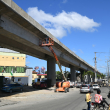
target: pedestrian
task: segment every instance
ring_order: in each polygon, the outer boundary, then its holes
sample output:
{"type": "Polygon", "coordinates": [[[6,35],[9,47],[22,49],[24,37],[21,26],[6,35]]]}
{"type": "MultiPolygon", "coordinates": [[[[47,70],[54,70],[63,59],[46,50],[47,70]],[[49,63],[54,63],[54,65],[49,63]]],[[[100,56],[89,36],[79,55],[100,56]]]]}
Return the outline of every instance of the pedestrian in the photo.
{"type": "Polygon", "coordinates": [[[92,96],[91,95],[91,91],[89,91],[86,95],[86,101],[88,106],[87,110],[90,110],[91,106],[90,107],[91,103],[91,100],[92,96]]]}

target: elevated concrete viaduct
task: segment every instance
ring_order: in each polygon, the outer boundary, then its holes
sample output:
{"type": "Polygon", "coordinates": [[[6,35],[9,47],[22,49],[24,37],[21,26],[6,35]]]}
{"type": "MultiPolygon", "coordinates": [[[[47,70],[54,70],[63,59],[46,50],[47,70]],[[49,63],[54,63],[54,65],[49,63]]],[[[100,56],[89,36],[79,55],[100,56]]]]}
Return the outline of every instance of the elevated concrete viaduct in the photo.
{"type": "MultiPolygon", "coordinates": [[[[55,83],[55,60],[52,54],[48,48],[46,47],[40,47],[39,44],[39,40],[41,40],[48,36],[53,39],[55,43],[53,47],[54,50],[61,64],[62,65],[70,68],[71,72],[71,80],[75,81],[75,70],[81,69],[87,71],[87,70],[91,71],[90,70],[94,72],[94,68],[78,56],[63,44],[50,33],[43,27],[37,22],[32,18],[16,4],[11,0],[0,0],[0,46],[2,46],[17,51],[42,59],[47,60],[47,76],[51,81],[51,85],[54,85],[55,83]]],[[[99,73],[101,72],[97,71],[98,74],[101,74],[99,73]]]]}

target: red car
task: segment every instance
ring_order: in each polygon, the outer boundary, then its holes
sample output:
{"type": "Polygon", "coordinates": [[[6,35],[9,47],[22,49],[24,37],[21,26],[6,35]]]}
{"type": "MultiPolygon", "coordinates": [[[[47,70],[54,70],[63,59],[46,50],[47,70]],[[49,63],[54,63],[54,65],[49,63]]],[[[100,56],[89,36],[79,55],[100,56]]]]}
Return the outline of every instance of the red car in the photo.
{"type": "Polygon", "coordinates": [[[44,80],[44,81],[37,82],[33,83],[32,87],[33,85],[33,88],[43,89],[41,88],[47,88],[47,81],[44,80]]]}

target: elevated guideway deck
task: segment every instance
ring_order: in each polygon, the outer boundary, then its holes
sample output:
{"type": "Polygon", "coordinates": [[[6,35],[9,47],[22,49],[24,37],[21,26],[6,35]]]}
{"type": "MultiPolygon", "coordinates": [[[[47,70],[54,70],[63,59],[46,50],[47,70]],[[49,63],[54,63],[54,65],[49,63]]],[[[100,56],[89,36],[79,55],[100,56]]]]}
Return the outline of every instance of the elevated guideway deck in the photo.
{"type": "MultiPolygon", "coordinates": [[[[49,49],[45,47],[40,47],[39,45],[39,41],[40,39],[44,39],[47,36],[53,39],[55,43],[53,47],[55,52],[58,57],[58,58],[62,65],[66,66],[67,67],[71,67],[71,65],[84,70],[89,71],[91,71],[90,70],[94,72],[94,67],[93,67],[85,61],[78,56],[67,47],[63,44],[56,38],[43,27],[36,21],[31,17],[22,9],[15,3],[11,0],[0,0],[0,46],[2,46],[23,53],[39,58],[46,60],[49,58],[53,58],[53,56],[49,49]]],[[[100,73],[97,69],[97,73],[99,73],[100,75],[100,73]]]]}

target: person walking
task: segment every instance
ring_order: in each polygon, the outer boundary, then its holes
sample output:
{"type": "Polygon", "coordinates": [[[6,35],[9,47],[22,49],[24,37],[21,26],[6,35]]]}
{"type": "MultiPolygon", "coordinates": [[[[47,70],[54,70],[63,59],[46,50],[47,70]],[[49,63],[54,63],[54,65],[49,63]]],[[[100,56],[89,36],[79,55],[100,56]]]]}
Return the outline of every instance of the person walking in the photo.
{"type": "Polygon", "coordinates": [[[88,106],[87,110],[90,110],[91,106],[90,107],[91,103],[91,100],[92,96],[91,95],[91,91],[89,91],[86,95],[86,101],[88,106]]]}

